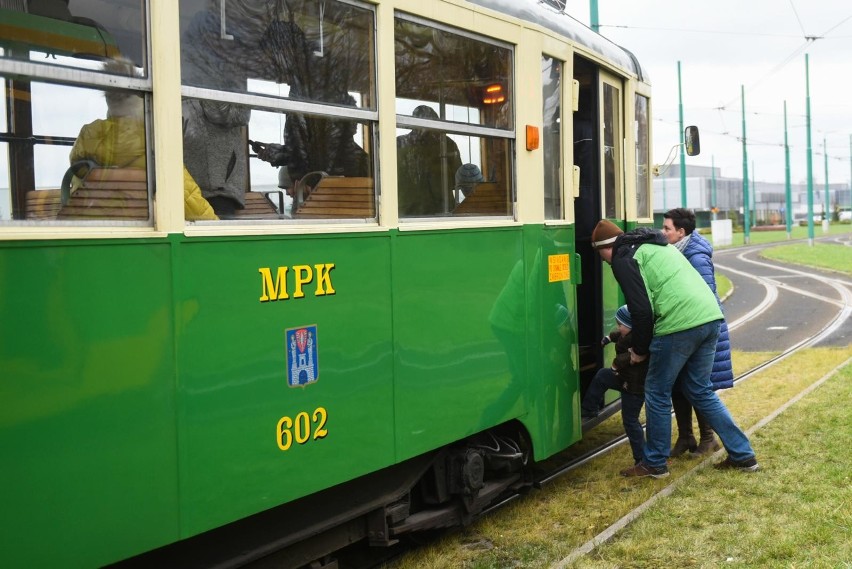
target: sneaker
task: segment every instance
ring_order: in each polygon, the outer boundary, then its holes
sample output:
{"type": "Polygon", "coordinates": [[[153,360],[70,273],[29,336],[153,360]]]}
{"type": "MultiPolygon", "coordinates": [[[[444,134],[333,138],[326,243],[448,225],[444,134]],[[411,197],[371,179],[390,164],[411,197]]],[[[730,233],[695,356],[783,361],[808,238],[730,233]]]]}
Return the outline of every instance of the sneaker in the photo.
{"type": "Polygon", "coordinates": [[[649,476],[655,478],[662,478],[667,477],[671,474],[666,466],[660,467],[652,467],[641,462],[630,467],[624,469],[620,471],[621,476],[628,477],[645,477],[649,476]]]}
{"type": "Polygon", "coordinates": [[[755,457],[750,458],[742,461],[735,461],[729,457],[726,457],[723,461],[715,465],[715,468],[721,470],[734,469],[747,472],[754,472],[760,469],[755,457]]]}

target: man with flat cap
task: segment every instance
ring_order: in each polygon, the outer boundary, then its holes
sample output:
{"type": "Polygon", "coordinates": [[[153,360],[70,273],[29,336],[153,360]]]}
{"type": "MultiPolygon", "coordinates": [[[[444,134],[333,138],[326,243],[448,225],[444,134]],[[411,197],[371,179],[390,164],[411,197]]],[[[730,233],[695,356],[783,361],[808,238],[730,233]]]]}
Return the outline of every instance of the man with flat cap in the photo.
{"type": "Polygon", "coordinates": [[[625,233],[613,223],[604,219],[599,222],[592,233],[592,244],[605,262],[609,263],[626,299],[633,325],[632,331],[631,362],[638,363],[651,356],[645,385],[646,431],[647,440],[643,461],[620,472],[624,476],[661,478],[669,475],[667,464],[671,443],[671,392],[676,379],[680,379],[684,394],[696,410],[704,416],[722,441],[729,456],[715,467],[753,472],[759,469],[754,452],[747,437],[735,423],[727,409],[713,390],[709,381],[722,314],[714,294],[684,256],[659,231],[648,228],[639,228],[625,233]]]}

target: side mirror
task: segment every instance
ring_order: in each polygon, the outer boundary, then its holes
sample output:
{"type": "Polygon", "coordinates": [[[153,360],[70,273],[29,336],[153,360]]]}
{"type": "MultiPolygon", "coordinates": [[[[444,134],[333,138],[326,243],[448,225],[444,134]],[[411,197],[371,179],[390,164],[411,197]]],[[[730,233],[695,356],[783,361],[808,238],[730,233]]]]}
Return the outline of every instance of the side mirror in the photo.
{"type": "Polygon", "coordinates": [[[684,132],[684,139],[686,150],[686,154],[689,156],[697,156],[700,152],[700,141],[699,130],[697,126],[688,126],[684,132]]]}

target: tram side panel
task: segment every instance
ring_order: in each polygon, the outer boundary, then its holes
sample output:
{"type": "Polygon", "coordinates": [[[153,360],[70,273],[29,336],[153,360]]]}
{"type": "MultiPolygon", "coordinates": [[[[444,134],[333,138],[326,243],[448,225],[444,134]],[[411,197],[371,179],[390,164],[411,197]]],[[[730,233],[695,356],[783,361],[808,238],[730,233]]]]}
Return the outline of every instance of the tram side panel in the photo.
{"type": "Polygon", "coordinates": [[[61,558],[64,566],[95,566],[172,541],[178,534],[177,436],[175,424],[174,359],[169,245],[110,241],[81,244],[56,242],[5,243],[0,250],[0,287],[4,299],[0,306],[0,361],[4,362],[0,387],[0,445],[4,459],[0,475],[0,493],[4,519],[0,541],[0,565],[7,567],[52,566],[61,558]]]}
{"type": "Polygon", "coordinates": [[[541,227],[400,233],[393,243],[395,396],[397,460],[403,460],[511,420],[519,419],[531,436],[536,458],[544,458],[579,439],[577,374],[573,361],[572,326],[576,325],[573,288],[563,280],[548,282],[548,260],[551,254],[571,255],[570,235],[543,232],[541,227]]]}
{"type": "Polygon", "coordinates": [[[358,234],[345,236],[316,236],[186,244],[182,245],[178,293],[180,472],[182,537],[192,535],[368,473],[393,463],[393,375],[391,353],[391,298],[388,236],[358,234]]]}

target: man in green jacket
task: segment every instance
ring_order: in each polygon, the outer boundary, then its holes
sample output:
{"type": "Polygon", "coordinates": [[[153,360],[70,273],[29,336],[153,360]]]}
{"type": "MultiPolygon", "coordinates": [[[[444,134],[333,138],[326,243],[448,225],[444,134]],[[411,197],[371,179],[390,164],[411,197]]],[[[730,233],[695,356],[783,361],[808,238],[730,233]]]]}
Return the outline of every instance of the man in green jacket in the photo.
{"type": "Polygon", "coordinates": [[[613,223],[602,219],[592,233],[592,245],[612,268],[613,273],[623,292],[633,321],[631,355],[631,363],[638,363],[651,356],[645,385],[646,425],[647,442],[642,462],[622,471],[622,475],[630,477],[651,476],[657,478],[668,476],[667,460],[671,442],[671,393],[675,380],[680,380],[684,394],[696,410],[706,417],[728,452],[728,457],[716,467],[753,471],[759,468],[748,438],[734,422],[729,412],[713,390],[709,381],[722,314],[715,296],[686,258],[669,243],[661,232],[647,228],[641,228],[625,233],[613,223]]]}

